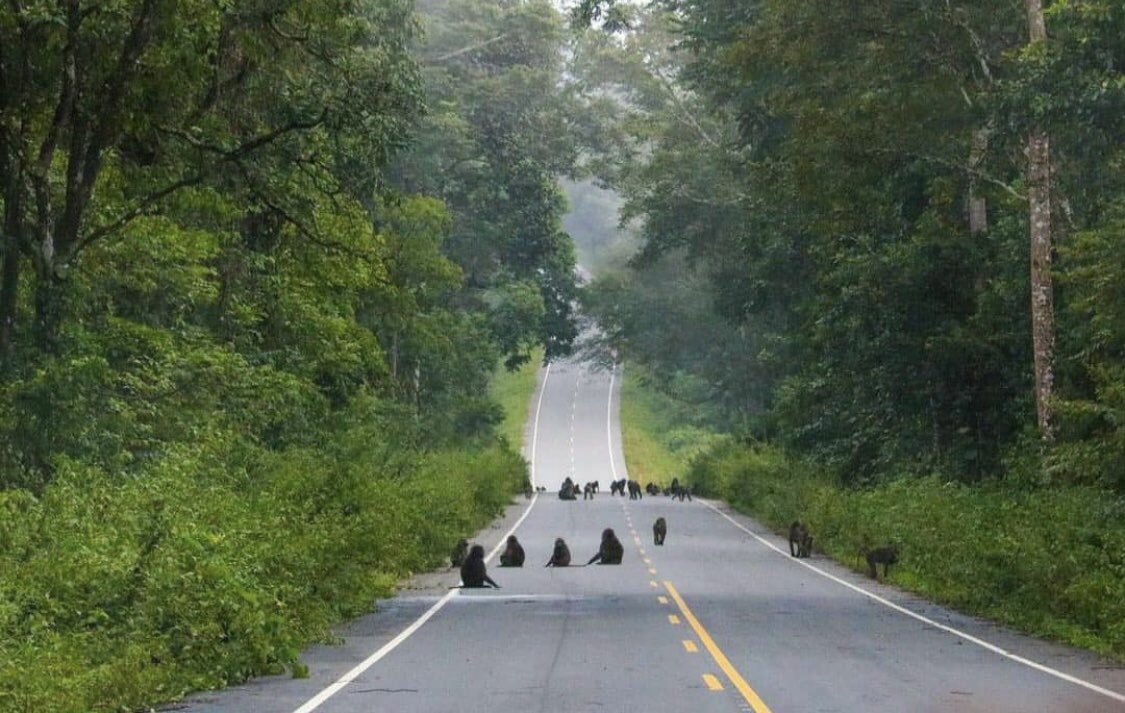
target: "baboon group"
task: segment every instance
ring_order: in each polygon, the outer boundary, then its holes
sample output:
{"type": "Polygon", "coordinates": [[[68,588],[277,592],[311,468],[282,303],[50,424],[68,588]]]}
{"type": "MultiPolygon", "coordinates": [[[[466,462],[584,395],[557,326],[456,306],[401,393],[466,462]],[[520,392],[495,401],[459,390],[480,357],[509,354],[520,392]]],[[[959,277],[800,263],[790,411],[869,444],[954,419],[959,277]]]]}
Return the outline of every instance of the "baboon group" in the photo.
{"type": "MultiPolygon", "coordinates": [[[[484,560],[484,547],[478,544],[471,545],[463,537],[453,549],[450,559],[452,567],[460,569],[463,588],[482,588],[489,586],[499,589],[500,585],[488,576],[484,560]]],[[[623,561],[624,547],[612,528],[605,528],[602,533],[599,549],[583,566],[594,564],[619,565],[623,561]]],[[[500,554],[500,567],[523,567],[525,560],[525,551],[515,534],[507,538],[505,550],[500,554]]],[[[570,567],[572,561],[570,549],[562,537],[555,540],[551,556],[544,567],[570,567]]],[[[667,521],[660,516],[653,525],[654,544],[663,546],[667,532],[667,521]]]]}
{"type": "Polygon", "coordinates": [[[651,482],[642,487],[639,481],[628,479],[615,480],[611,482],[611,495],[618,495],[625,496],[627,491],[629,499],[638,500],[643,498],[642,492],[652,496],[662,494],[673,498],[677,498],[682,502],[685,498],[689,501],[693,500],[690,487],[680,485],[678,478],[674,478],[670,486],[663,488],[651,482]]]}
{"type": "MultiPolygon", "coordinates": [[[[887,577],[889,566],[898,563],[899,550],[895,544],[872,548],[861,547],[858,553],[868,564],[868,575],[873,579],[878,579],[877,565],[883,564],[883,578],[887,577]]],[[[791,557],[797,558],[806,558],[810,556],[814,539],[811,534],[806,524],[795,520],[789,527],[788,538],[791,557]]]]}

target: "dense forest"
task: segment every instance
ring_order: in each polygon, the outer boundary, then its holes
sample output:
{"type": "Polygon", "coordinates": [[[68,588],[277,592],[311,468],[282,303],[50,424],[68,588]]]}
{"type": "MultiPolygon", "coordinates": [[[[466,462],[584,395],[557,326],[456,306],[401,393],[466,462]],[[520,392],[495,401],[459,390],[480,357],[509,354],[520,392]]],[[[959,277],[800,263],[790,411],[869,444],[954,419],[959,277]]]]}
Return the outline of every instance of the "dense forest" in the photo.
{"type": "Polygon", "coordinates": [[[639,230],[640,251],[601,273],[582,297],[604,333],[667,413],[680,413],[687,424],[662,427],[673,450],[685,428],[730,434],[683,467],[697,489],[729,500],[780,529],[797,517],[812,523],[821,549],[848,563],[874,543],[892,541],[904,552],[899,582],[940,601],[1105,652],[1125,656],[1125,469],[1125,250],[1125,4],[1100,1],[932,2],[801,0],[671,0],[641,3],[584,1],[573,12],[577,24],[588,28],[576,45],[574,72],[591,116],[605,125],[589,168],[623,197],[622,222],[639,230]]]}
{"type": "Polygon", "coordinates": [[[909,469],[973,481],[1002,473],[1007,454],[1044,449],[1050,480],[1125,487],[1121,469],[1122,308],[1125,129],[1125,7],[1111,2],[1048,2],[1043,38],[1029,32],[1029,3],[870,3],[683,0],[644,6],[588,3],[583,7],[604,29],[586,34],[579,71],[590,86],[590,111],[600,111],[614,129],[598,170],[626,198],[625,217],[640,220],[644,248],[625,267],[601,280],[590,300],[621,348],[668,383],[684,376],[697,397],[722,404],[725,424],[828,462],[846,482],[869,481],[909,469]],[[1036,246],[1045,223],[1051,244],[1043,257],[1036,246]],[[1045,166],[1038,163],[1039,141],[1050,143],[1045,166]]]}
{"type": "Polygon", "coordinates": [[[561,223],[566,204],[557,180],[578,162],[570,125],[577,106],[561,90],[567,23],[549,3],[483,0],[387,0],[214,2],[15,0],[0,7],[0,212],[0,711],[125,710],[289,666],[300,676],[299,649],[345,615],[365,610],[407,573],[433,567],[455,539],[487,522],[523,483],[526,471],[516,449],[496,434],[500,413],[486,387],[500,364],[518,367],[534,354],[565,355],[574,343],[575,253],[561,223]]]}

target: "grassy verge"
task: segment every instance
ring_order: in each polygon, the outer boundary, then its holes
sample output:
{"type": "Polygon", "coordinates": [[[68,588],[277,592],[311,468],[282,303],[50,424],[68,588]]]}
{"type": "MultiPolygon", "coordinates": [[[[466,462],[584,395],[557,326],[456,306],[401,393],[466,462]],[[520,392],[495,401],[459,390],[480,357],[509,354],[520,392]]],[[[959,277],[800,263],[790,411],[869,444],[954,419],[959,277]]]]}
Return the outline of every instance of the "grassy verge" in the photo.
{"type": "Polygon", "coordinates": [[[900,563],[891,569],[891,580],[905,588],[965,612],[985,616],[1019,629],[1125,660],[1125,500],[1107,491],[1090,488],[1025,489],[998,482],[975,486],[944,482],[935,478],[903,479],[869,490],[841,489],[813,466],[788,458],[768,447],[751,447],[729,442],[694,460],[689,480],[702,492],[724,499],[780,532],[795,518],[807,522],[816,539],[816,549],[859,569],[861,550],[893,542],[901,549],[900,563]]]}
{"type": "Polygon", "coordinates": [[[496,372],[490,385],[490,394],[503,410],[504,418],[499,430],[501,434],[514,451],[520,452],[523,430],[527,419],[530,400],[537,384],[537,374],[543,358],[542,348],[538,348],[532,353],[531,360],[512,373],[501,366],[496,372]]]}
{"type": "Polygon", "coordinates": [[[209,434],[196,446],[175,451],[127,477],[77,463],[65,464],[40,498],[20,490],[0,492],[0,711],[51,713],[136,710],[195,691],[221,687],[260,674],[290,670],[303,676],[297,653],[308,643],[327,638],[334,623],[370,610],[375,597],[390,595],[395,582],[410,573],[437,566],[455,540],[499,515],[527,472],[521,458],[503,447],[419,453],[401,445],[385,425],[362,413],[352,422],[329,432],[318,447],[268,451],[229,435],[209,434]]]}
{"type": "Polygon", "coordinates": [[[642,368],[627,365],[623,372],[620,413],[624,454],[630,478],[646,484],[652,482],[662,485],[670,483],[673,477],[683,478],[693,457],[715,442],[720,437],[706,429],[692,425],[683,404],[652,387],[642,368]]]}

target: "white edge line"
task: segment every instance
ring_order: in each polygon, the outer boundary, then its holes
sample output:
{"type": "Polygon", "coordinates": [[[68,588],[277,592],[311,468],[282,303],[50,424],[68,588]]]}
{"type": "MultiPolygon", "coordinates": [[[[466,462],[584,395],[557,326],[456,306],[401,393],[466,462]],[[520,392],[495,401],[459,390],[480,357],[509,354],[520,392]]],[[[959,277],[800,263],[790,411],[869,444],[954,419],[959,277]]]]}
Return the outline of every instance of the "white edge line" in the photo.
{"type": "Polygon", "coordinates": [[[768,548],[784,556],[789,560],[898,612],[953,635],[1018,663],[1068,682],[1085,688],[1117,701],[1125,703],[1125,695],[1089,682],[1010,652],[998,646],[947,625],[935,621],[838,577],[800,559],[794,559],[786,552],[745,527],[710,503],[703,501],[704,505],[768,548]]]}
{"type": "Polygon", "coordinates": [[[609,459],[612,478],[615,482],[617,479],[617,471],[615,465],[615,456],[613,447],[612,430],[612,414],[613,392],[617,367],[615,363],[611,369],[611,378],[609,388],[609,395],[607,401],[607,439],[609,451],[609,459]]]}
{"type": "MultiPolygon", "coordinates": [[[[392,651],[419,629],[459,593],[460,589],[452,589],[442,597],[423,614],[395,637],[294,711],[294,713],[311,713],[343,688],[392,651]]],[[[540,389],[533,430],[531,452],[530,476],[534,488],[535,480],[535,456],[537,447],[540,413],[551,366],[548,362],[540,389]]],[[[535,493],[525,511],[508,532],[502,537],[496,547],[486,556],[486,561],[491,560],[506,543],[507,537],[513,534],[526,519],[538,500],[538,493],[535,493]]]]}

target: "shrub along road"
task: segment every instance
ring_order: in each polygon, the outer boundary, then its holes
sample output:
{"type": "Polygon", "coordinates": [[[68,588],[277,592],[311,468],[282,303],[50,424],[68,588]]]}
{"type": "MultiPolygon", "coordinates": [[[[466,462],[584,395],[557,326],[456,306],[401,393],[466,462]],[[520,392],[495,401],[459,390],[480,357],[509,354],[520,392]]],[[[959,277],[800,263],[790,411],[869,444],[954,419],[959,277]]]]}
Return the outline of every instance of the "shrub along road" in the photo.
{"type": "Polygon", "coordinates": [[[417,711],[577,711],[581,710],[812,711],[900,712],[905,711],[1125,711],[1125,671],[1106,667],[1090,654],[1020,636],[873,583],[825,559],[790,560],[781,539],[713,502],[678,503],[661,496],[634,501],[608,495],[610,479],[625,472],[619,446],[615,374],[574,363],[553,364],[533,408],[528,447],[537,480],[549,492],[513,508],[506,521],[477,536],[493,553],[513,525],[529,557],[524,569],[502,569],[490,558],[490,573],[502,590],[447,590],[458,578],[451,572],[423,576],[378,613],[355,622],[342,632],[345,644],[308,651],[309,679],[268,678],[187,702],[188,712],[345,713],[374,710],[417,711]],[[604,527],[612,527],[625,545],[625,562],[620,567],[544,568],[556,536],[567,540],[577,563],[593,556],[604,527]],[[592,501],[560,502],[554,492],[568,474],[580,483],[599,479],[603,492],[592,501]],[[658,515],[669,520],[666,546],[653,547],[651,525],[658,515]]]}

